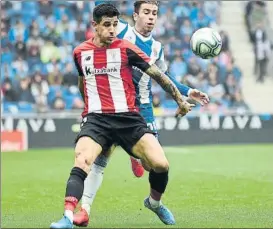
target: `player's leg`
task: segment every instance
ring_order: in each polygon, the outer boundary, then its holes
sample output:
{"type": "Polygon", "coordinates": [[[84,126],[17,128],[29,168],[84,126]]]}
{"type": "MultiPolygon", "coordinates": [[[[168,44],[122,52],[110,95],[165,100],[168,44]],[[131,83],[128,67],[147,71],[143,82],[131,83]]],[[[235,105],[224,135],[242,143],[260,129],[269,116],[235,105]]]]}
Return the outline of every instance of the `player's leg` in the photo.
{"type": "Polygon", "coordinates": [[[86,210],[88,214],[89,216],[90,214],[90,207],[92,204],[95,198],[96,194],[102,183],[103,179],[104,170],[106,167],[108,163],[108,161],[113,152],[115,148],[115,144],[113,146],[109,148],[109,150],[103,152],[98,156],[94,162],[88,175],[85,181],[85,186],[83,195],[82,200],[82,208],[86,210]]]}
{"type": "MultiPolygon", "coordinates": [[[[149,172],[150,171],[150,167],[146,164],[145,165],[145,161],[143,161],[132,156],[130,158],[132,170],[134,175],[137,177],[141,177],[145,174],[144,173],[145,170],[149,172]]],[[[144,109],[140,109],[140,113],[146,122],[149,129],[152,131],[158,136],[158,134],[157,130],[153,113],[152,108],[146,108],[144,109]]]]}
{"type": "Polygon", "coordinates": [[[82,197],[84,188],[84,182],[90,170],[91,166],[100,153],[104,150],[108,149],[111,144],[111,132],[103,117],[98,115],[93,114],[89,116],[84,118],[84,122],[82,123],[81,130],[78,136],[76,141],[75,154],[75,161],[73,169],[71,171],[67,184],[65,196],[65,212],[63,218],[56,223],[52,223],[50,228],[73,228],[73,214],[76,207],[78,203],[82,197]]]}
{"type": "Polygon", "coordinates": [[[67,182],[65,197],[65,208],[64,217],[60,221],[51,224],[50,228],[73,228],[73,213],[75,209],[83,194],[84,186],[84,182],[90,169],[90,167],[93,163],[95,159],[100,153],[102,151],[102,147],[96,142],[89,137],[85,136],[79,139],[76,145],[75,150],[75,161],[74,166],[70,172],[70,176],[67,182]]]}
{"type": "Polygon", "coordinates": [[[153,198],[152,203],[155,206],[160,204],[161,197],[165,190],[167,185],[168,179],[169,164],[167,159],[161,146],[156,138],[151,134],[144,134],[141,138],[134,146],[132,149],[133,154],[138,157],[142,159],[151,169],[149,176],[149,180],[151,184],[151,197],[153,198]],[[158,176],[161,179],[157,179],[158,176]]]}
{"type": "Polygon", "coordinates": [[[110,150],[104,151],[96,158],[96,159],[91,168],[91,170],[85,180],[84,184],[84,188],[82,200],[81,207],[80,211],[75,214],[74,215],[74,222],[73,220],[74,225],[79,226],[85,227],[88,225],[90,214],[91,207],[94,200],[96,196],[96,194],[100,187],[102,183],[103,179],[104,170],[106,167],[109,159],[111,155],[115,148],[115,144],[113,146],[108,149],[110,150]]]}
{"type": "Polygon", "coordinates": [[[144,200],[144,206],[156,213],[162,222],[168,225],[172,225],[176,223],[173,215],[167,207],[162,204],[161,199],[166,189],[168,182],[169,163],[162,148],[160,144],[154,135],[150,134],[144,134],[140,139],[134,146],[132,149],[134,155],[142,159],[151,169],[149,175],[150,189],[150,193],[149,197],[144,200]]]}
{"type": "MultiPolygon", "coordinates": [[[[158,139],[159,137],[158,131],[156,125],[155,120],[152,109],[151,110],[151,115],[148,117],[144,117],[144,118],[147,123],[148,128],[153,132],[155,137],[158,139]]],[[[147,172],[150,172],[151,171],[151,167],[149,163],[148,163],[144,160],[140,159],[141,161],[141,163],[144,168],[147,172]]]]}
{"type": "Polygon", "coordinates": [[[175,223],[174,217],[170,211],[161,203],[161,199],[162,195],[165,191],[168,181],[168,176],[169,164],[166,158],[163,150],[157,139],[154,135],[154,132],[148,129],[145,120],[138,114],[130,114],[129,117],[124,117],[121,126],[118,137],[119,137],[118,141],[123,148],[129,153],[132,152],[132,156],[142,159],[151,169],[149,176],[149,180],[151,189],[150,195],[144,202],[145,206],[157,214],[163,223],[170,225],[175,223]]]}

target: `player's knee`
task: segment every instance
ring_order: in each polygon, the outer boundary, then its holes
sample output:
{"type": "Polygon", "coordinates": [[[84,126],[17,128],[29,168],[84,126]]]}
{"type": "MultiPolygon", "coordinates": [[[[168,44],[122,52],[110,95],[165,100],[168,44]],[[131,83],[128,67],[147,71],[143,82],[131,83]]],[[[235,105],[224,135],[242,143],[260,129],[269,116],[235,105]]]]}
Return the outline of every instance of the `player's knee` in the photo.
{"type": "Polygon", "coordinates": [[[150,172],[151,168],[151,165],[146,162],[147,161],[141,160],[141,163],[144,169],[148,172],[150,172]]]}
{"type": "Polygon", "coordinates": [[[85,151],[81,151],[77,150],[79,151],[75,151],[75,161],[74,166],[77,167],[81,168],[83,170],[88,173],[90,171],[90,167],[92,162],[92,158],[89,157],[88,154],[85,153],[85,151]]]}
{"type": "Polygon", "coordinates": [[[163,159],[165,160],[159,160],[153,163],[152,168],[155,172],[160,173],[167,172],[169,169],[169,163],[167,159],[163,159]]]}
{"type": "Polygon", "coordinates": [[[90,170],[90,168],[94,161],[100,153],[101,151],[101,146],[95,142],[95,141],[88,137],[83,137],[81,138],[80,138],[76,145],[75,150],[75,166],[82,168],[84,171],[88,173],[90,170]]]}
{"type": "Polygon", "coordinates": [[[84,171],[88,173],[90,169],[90,167],[94,160],[89,146],[86,144],[77,143],[77,145],[75,149],[75,166],[80,168],[84,170],[84,171]]]}

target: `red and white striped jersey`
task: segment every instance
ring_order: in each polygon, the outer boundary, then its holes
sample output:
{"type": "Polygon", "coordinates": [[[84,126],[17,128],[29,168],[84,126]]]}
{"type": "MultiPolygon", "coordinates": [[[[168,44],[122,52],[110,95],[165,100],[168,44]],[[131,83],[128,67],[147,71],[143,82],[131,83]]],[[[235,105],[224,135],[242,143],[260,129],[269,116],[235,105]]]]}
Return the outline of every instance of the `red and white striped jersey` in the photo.
{"type": "Polygon", "coordinates": [[[84,97],[85,107],[82,116],[84,116],[89,113],[109,113],[132,112],[138,111],[136,104],[136,91],[133,81],[132,66],[135,66],[145,72],[150,66],[150,58],[136,46],[129,41],[117,39],[107,48],[98,47],[94,45],[91,38],[76,47],[73,54],[76,67],[77,67],[80,77],[82,77],[84,88],[84,97]]]}

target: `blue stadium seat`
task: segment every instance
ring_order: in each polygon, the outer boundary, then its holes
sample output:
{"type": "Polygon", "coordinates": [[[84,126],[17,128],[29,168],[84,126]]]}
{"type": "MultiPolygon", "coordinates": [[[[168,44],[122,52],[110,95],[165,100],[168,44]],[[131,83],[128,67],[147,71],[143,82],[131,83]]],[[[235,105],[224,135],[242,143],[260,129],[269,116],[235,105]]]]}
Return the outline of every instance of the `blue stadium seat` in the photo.
{"type": "Polygon", "coordinates": [[[58,86],[54,85],[55,86],[51,85],[49,88],[49,92],[47,96],[48,97],[48,101],[49,103],[53,101],[55,97],[57,91],[62,91],[62,86],[56,85],[58,86]]]}
{"type": "Polygon", "coordinates": [[[71,95],[66,95],[65,97],[64,95],[65,107],[65,108],[69,110],[72,109],[74,98],[75,100],[75,96],[71,95]]]}
{"type": "Polygon", "coordinates": [[[25,102],[19,102],[18,104],[18,108],[20,113],[30,113],[34,111],[34,104],[29,103],[25,102]]]}
{"type": "Polygon", "coordinates": [[[3,102],[3,113],[19,113],[18,103],[16,102],[3,102]]]}

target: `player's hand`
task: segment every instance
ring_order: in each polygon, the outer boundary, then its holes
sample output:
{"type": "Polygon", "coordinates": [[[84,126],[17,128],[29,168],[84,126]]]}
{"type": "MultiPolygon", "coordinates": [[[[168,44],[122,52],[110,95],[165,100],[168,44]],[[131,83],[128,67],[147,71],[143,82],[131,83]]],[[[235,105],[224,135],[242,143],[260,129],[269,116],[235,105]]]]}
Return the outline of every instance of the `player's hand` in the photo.
{"type": "Polygon", "coordinates": [[[202,105],[202,106],[209,103],[209,101],[210,101],[208,96],[207,94],[200,91],[196,89],[190,89],[189,98],[190,98],[195,101],[202,105]]]}
{"type": "Polygon", "coordinates": [[[175,117],[180,117],[186,115],[189,111],[193,110],[192,109],[195,105],[196,104],[191,104],[186,101],[184,101],[184,102],[180,104],[178,110],[176,112],[175,117]]]}

